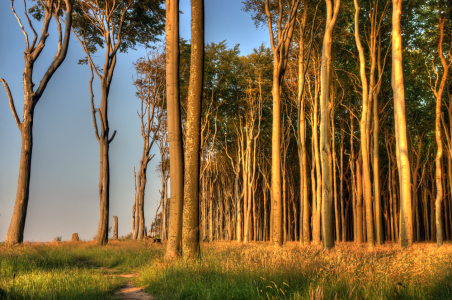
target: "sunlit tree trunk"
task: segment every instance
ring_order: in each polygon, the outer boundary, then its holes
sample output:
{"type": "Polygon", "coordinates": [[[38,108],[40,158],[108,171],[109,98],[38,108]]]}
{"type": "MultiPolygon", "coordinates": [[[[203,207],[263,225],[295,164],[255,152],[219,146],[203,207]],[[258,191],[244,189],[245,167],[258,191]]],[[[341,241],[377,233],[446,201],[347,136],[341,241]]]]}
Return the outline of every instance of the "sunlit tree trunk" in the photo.
{"type": "Polygon", "coordinates": [[[284,11],[282,2],[279,2],[278,8],[277,36],[275,37],[273,32],[274,28],[272,24],[273,20],[269,7],[269,0],[265,0],[265,9],[270,37],[271,47],[274,59],[273,66],[273,77],[272,94],[273,100],[272,117],[272,170],[271,175],[272,203],[273,233],[273,243],[280,246],[283,244],[283,219],[281,191],[281,160],[280,153],[281,131],[281,85],[284,75],[287,63],[288,56],[296,19],[299,4],[300,0],[294,0],[290,5],[286,14],[284,11]],[[283,28],[282,22],[283,16],[287,19],[283,28]]]}
{"type": "Polygon", "coordinates": [[[323,41],[322,53],[321,76],[321,85],[320,108],[321,113],[320,132],[320,150],[322,177],[322,198],[323,220],[322,218],[324,247],[328,249],[334,247],[334,243],[332,217],[332,207],[330,204],[331,188],[331,178],[330,173],[329,158],[331,154],[330,148],[329,119],[328,104],[329,106],[329,87],[331,55],[332,33],[339,10],[340,0],[334,1],[334,8],[331,0],[325,0],[326,2],[327,11],[326,26],[323,41]]]}
{"type": "Polygon", "coordinates": [[[166,257],[171,258],[178,256],[181,249],[182,227],[184,176],[184,167],[182,141],[180,103],[179,86],[179,0],[166,0],[166,53],[167,63],[166,61],[167,99],[168,133],[169,140],[170,162],[170,174],[171,182],[170,187],[171,191],[169,219],[168,238],[166,253],[166,257]]]}
{"type": "Polygon", "coordinates": [[[392,0],[393,5],[392,24],[392,86],[394,94],[394,115],[396,126],[396,140],[400,185],[400,215],[401,223],[400,242],[402,247],[410,247],[413,241],[412,236],[412,222],[411,191],[410,168],[408,154],[408,144],[406,130],[405,103],[403,76],[402,53],[401,18],[402,0],[392,0]]]}
{"type": "Polygon", "coordinates": [[[200,137],[201,115],[201,106],[203,83],[204,59],[204,0],[191,0],[191,51],[189,89],[187,104],[186,138],[185,171],[183,215],[182,251],[184,256],[193,258],[198,255],[199,243],[199,190],[200,156],[200,137]]]}
{"type": "Polygon", "coordinates": [[[356,240],[354,240],[358,243],[363,243],[363,213],[362,184],[361,161],[362,159],[360,154],[358,159],[356,161],[356,184],[357,188],[356,211],[356,240]]]}
{"type": "MultiPolygon", "coordinates": [[[[362,167],[362,171],[363,193],[366,210],[365,209],[366,217],[367,241],[370,248],[374,248],[374,242],[372,202],[372,189],[370,175],[369,151],[368,147],[369,145],[367,129],[368,118],[370,117],[369,108],[369,87],[366,75],[366,64],[364,52],[361,42],[359,32],[359,14],[360,8],[357,0],[354,0],[355,10],[355,39],[359,54],[359,59],[360,63],[359,70],[362,88],[362,108],[360,124],[360,131],[361,135],[360,137],[361,147],[362,167]]],[[[375,70],[375,65],[373,61],[372,66],[375,70]]]]}

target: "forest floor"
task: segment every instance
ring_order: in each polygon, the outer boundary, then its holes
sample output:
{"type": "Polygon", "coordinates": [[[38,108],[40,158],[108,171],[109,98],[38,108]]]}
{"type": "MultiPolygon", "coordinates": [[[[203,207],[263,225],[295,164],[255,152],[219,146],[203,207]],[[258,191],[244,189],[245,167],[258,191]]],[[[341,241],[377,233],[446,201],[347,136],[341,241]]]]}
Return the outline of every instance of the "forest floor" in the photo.
{"type": "Polygon", "coordinates": [[[348,299],[452,299],[452,246],[449,242],[438,248],[434,243],[420,243],[405,251],[394,243],[376,247],[374,251],[369,251],[365,245],[356,245],[352,243],[338,243],[332,251],[327,251],[318,246],[303,247],[291,241],[279,249],[268,243],[239,244],[235,242],[223,242],[205,243],[201,244],[201,259],[194,261],[177,260],[169,261],[164,260],[165,246],[138,241],[110,241],[107,246],[100,247],[91,242],[29,243],[12,248],[0,245],[0,299],[134,299],[131,294],[120,293],[126,288],[136,287],[137,291],[145,296],[154,295],[156,299],[348,299]],[[146,294],[138,287],[143,287],[146,294]]]}

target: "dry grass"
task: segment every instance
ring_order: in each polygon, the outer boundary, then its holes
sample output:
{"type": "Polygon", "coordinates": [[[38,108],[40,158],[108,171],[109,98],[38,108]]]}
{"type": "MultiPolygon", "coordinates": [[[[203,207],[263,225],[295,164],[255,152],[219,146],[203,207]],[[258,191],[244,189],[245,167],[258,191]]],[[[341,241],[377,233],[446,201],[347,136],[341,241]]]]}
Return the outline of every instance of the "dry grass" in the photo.
{"type": "Polygon", "coordinates": [[[111,241],[108,246],[100,247],[91,242],[79,243],[56,242],[24,245],[12,248],[0,246],[0,298],[15,299],[106,299],[115,297],[113,292],[125,282],[106,274],[103,270],[87,268],[87,264],[117,269],[121,273],[139,272],[141,277],[132,279],[138,286],[147,286],[146,290],[161,299],[357,299],[452,299],[452,247],[450,243],[438,248],[433,244],[415,244],[412,248],[405,250],[394,244],[377,247],[370,252],[365,245],[359,246],[352,243],[340,243],[333,250],[327,251],[317,246],[303,247],[296,243],[288,243],[281,248],[265,243],[252,243],[245,245],[232,242],[203,243],[201,259],[194,261],[179,260],[169,261],[164,260],[165,245],[155,245],[132,241],[111,241]],[[81,265],[80,261],[88,262],[81,265]]]}
{"type": "Polygon", "coordinates": [[[331,252],[315,246],[303,247],[296,243],[289,243],[280,248],[276,248],[272,245],[263,243],[253,243],[246,245],[234,243],[212,243],[203,245],[203,255],[201,261],[194,263],[187,263],[182,260],[177,263],[160,261],[142,271],[144,283],[150,286],[150,291],[162,295],[163,299],[178,299],[187,297],[191,299],[224,299],[228,298],[253,299],[344,299],[452,299],[452,248],[449,243],[440,248],[432,244],[417,244],[407,251],[396,245],[377,246],[374,251],[369,251],[365,245],[359,246],[352,243],[339,243],[331,252]],[[164,285],[166,290],[155,287],[164,285]]]}

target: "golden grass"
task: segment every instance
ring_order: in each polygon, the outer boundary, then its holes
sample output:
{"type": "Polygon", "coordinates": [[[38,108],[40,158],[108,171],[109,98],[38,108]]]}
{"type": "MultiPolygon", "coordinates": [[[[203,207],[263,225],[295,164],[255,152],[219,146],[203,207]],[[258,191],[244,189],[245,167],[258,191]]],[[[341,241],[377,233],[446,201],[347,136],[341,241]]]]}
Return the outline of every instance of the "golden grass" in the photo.
{"type": "Polygon", "coordinates": [[[164,259],[165,245],[148,244],[138,241],[110,241],[108,246],[101,247],[92,242],[77,242],[26,243],[16,247],[0,246],[0,299],[3,290],[13,299],[47,299],[51,294],[54,299],[76,299],[80,297],[87,299],[110,298],[122,282],[106,277],[106,271],[88,269],[87,264],[117,269],[121,273],[139,272],[141,277],[132,279],[138,286],[147,286],[146,290],[162,299],[367,299],[452,299],[452,246],[448,242],[439,248],[434,244],[415,244],[411,249],[404,249],[395,244],[374,247],[374,251],[369,251],[366,245],[357,245],[353,243],[338,243],[333,250],[327,251],[318,246],[303,247],[291,241],[280,248],[267,243],[240,244],[235,242],[218,242],[201,244],[201,259],[193,261],[182,259],[168,261],[164,259]]]}

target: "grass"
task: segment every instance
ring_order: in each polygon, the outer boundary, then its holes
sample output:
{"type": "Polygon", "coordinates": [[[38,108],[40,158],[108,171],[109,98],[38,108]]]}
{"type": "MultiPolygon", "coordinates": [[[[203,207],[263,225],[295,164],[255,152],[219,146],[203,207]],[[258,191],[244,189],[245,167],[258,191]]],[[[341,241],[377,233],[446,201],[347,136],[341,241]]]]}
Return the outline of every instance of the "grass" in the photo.
{"type": "Polygon", "coordinates": [[[140,272],[141,277],[132,279],[135,286],[144,286],[146,291],[160,299],[341,299],[452,299],[452,246],[448,243],[438,249],[435,244],[415,244],[410,250],[404,250],[396,245],[381,246],[370,252],[366,247],[347,243],[338,244],[332,251],[326,251],[317,246],[302,247],[295,243],[288,243],[281,248],[265,243],[251,243],[247,245],[223,242],[203,244],[201,259],[194,261],[179,260],[169,261],[164,260],[164,247],[133,241],[110,242],[106,247],[99,247],[91,243],[65,243],[27,244],[12,248],[0,246],[0,299],[115,299],[114,291],[124,284],[126,280],[113,276],[105,270],[90,268],[89,265],[113,268],[120,273],[140,272]]]}

